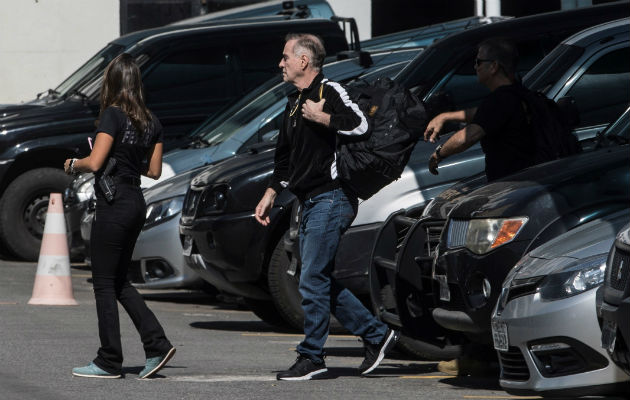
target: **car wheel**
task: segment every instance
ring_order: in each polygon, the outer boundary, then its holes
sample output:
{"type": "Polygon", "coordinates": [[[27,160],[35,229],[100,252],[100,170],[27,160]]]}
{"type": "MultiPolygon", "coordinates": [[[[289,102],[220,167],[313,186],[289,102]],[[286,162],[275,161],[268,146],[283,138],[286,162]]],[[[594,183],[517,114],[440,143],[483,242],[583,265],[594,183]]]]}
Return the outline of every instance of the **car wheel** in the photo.
{"type": "Polygon", "coordinates": [[[27,261],[37,261],[41,244],[50,193],[62,193],[67,186],[72,182],[72,177],[65,174],[62,170],[53,168],[39,168],[27,172],[19,176],[8,186],[0,200],[0,237],[8,250],[16,256],[27,261]]]}
{"type": "Polygon", "coordinates": [[[281,238],[276,245],[270,259],[268,270],[268,283],[273,302],[282,318],[293,328],[301,331],[303,327],[304,316],[301,304],[302,297],[299,291],[299,267],[294,268],[293,274],[289,271],[292,260],[292,254],[284,248],[283,240],[281,238]]]}
{"type": "Polygon", "coordinates": [[[248,308],[259,318],[263,321],[273,326],[282,328],[286,328],[286,323],[283,317],[279,313],[275,305],[272,301],[267,301],[255,299],[245,299],[245,302],[248,308]]]}

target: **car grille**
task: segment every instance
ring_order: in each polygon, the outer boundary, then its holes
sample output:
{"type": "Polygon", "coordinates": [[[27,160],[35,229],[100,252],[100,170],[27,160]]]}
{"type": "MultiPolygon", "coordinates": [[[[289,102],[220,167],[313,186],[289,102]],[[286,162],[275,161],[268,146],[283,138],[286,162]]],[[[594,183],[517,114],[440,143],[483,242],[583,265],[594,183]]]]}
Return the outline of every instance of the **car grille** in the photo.
{"type": "Polygon", "coordinates": [[[442,232],[444,228],[445,220],[430,220],[423,223],[423,227],[427,233],[426,251],[427,251],[426,255],[429,256],[433,255],[436,250],[439,243],[442,232]]]}
{"type": "Polygon", "coordinates": [[[190,188],[187,193],[185,198],[182,210],[182,217],[195,217],[196,211],[202,192],[201,190],[197,190],[190,188]]]}
{"type": "Polygon", "coordinates": [[[540,283],[546,276],[536,276],[528,278],[520,279],[514,279],[510,286],[506,303],[516,298],[536,293],[537,290],[540,283]]]}
{"type": "Polygon", "coordinates": [[[464,246],[467,232],[470,220],[460,220],[454,219],[449,222],[447,238],[447,247],[452,248],[464,246]]]}
{"type": "Polygon", "coordinates": [[[516,381],[526,381],[529,379],[530,375],[525,359],[519,348],[513,346],[509,347],[507,352],[498,352],[500,364],[501,364],[501,379],[516,381]]]}
{"type": "Polygon", "coordinates": [[[630,272],[630,254],[617,247],[616,246],[612,261],[610,274],[606,278],[607,280],[606,285],[618,290],[624,290],[626,286],[630,272]]]}

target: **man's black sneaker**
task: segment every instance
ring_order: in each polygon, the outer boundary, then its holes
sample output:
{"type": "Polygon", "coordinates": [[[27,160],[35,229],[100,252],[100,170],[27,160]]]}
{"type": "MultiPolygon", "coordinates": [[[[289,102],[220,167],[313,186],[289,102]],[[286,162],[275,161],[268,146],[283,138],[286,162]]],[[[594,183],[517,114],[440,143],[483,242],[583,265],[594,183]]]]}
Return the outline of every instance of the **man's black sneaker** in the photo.
{"type": "Polygon", "coordinates": [[[400,332],[389,329],[386,334],[384,339],[378,344],[370,344],[368,341],[364,342],[365,354],[365,358],[359,368],[360,373],[363,375],[367,375],[379,365],[387,353],[393,348],[400,338],[400,332]]]}
{"type": "Polygon", "coordinates": [[[302,355],[299,355],[294,364],[287,370],[277,374],[277,380],[287,380],[292,381],[309,380],[314,379],[327,371],[325,362],[315,363],[310,359],[302,355]]]}

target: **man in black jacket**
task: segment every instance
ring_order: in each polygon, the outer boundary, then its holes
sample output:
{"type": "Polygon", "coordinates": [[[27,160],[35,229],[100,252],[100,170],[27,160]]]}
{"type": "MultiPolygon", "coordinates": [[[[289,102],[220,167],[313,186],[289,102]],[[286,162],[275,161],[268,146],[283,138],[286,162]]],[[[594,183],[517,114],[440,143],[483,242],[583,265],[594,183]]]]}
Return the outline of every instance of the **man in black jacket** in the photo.
{"type": "Polygon", "coordinates": [[[291,34],[287,36],[280,67],[285,81],[293,84],[299,91],[290,95],[276,148],[274,173],[270,185],[256,208],[255,219],[265,227],[269,222],[269,212],[278,193],[286,187],[297,196],[302,204],[299,240],[302,265],[299,285],[305,317],[304,327],[305,339],[297,346],[298,358],[288,370],[277,373],[278,380],[306,380],[321,376],[326,370],[323,348],[329,331],[331,311],[344,327],[354,334],[363,337],[366,355],[359,369],[362,374],[367,374],[377,367],[385,355],[395,345],[399,335],[374,317],[350,291],[340,286],[331,276],[335,255],[341,235],[349,227],[357,212],[358,200],[344,190],[337,176],[335,156],[336,135],[363,135],[367,130],[367,120],[356,104],[352,102],[342,85],[325,79],[321,72],[325,51],[321,39],[311,34],[291,34]]]}

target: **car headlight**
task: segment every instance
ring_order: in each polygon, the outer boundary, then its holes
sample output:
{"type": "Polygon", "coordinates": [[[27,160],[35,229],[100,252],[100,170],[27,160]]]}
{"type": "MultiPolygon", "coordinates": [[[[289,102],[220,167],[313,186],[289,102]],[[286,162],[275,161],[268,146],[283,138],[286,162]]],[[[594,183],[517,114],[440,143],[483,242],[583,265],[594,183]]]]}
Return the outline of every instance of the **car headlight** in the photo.
{"type": "Polygon", "coordinates": [[[447,241],[447,247],[451,248],[463,246],[477,254],[484,254],[496,248],[512,241],[528,221],[528,217],[516,217],[514,218],[484,219],[458,220],[454,219],[449,222],[447,241]]]}
{"type": "Polygon", "coordinates": [[[605,253],[583,259],[577,261],[568,265],[563,271],[548,275],[541,284],[539,290],[542,299],[549,300],[555,300],[572,296],[579,294],[603,284],[604,280],[607,254],[605,253]]]}
{"type": "Polygon", "coordinates": [[[171,198],[152,203],[147,206],[146,221],[145,220],[144,230],[150,227],[164,222],[172,218],[181,212],[183,203],[184,195],[171,198]]]}
{"type": "Polygon", "coordinates": [[[230,187],[226,184],[218,184],[207,188],[201,196],[198,212],[201,215],[208,215],[217,214],[223,212],[227,205],[227,193],[230,187]]]}
{"type": "Polygon", "coordinates": [[[78,202],[83,202],[91,199],[94,195],[94,183],[95,181],[93,177],[90,179],[88,179],[77,187],[76,194],[78,202]]]}

